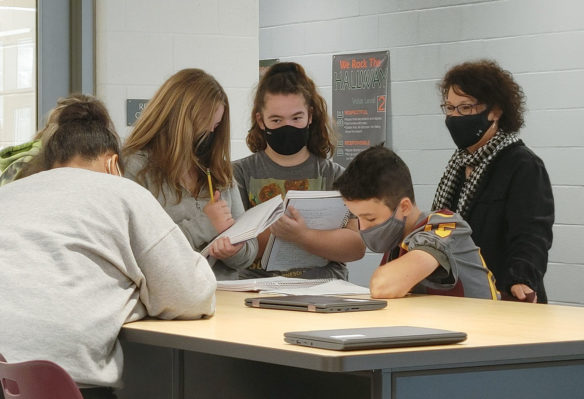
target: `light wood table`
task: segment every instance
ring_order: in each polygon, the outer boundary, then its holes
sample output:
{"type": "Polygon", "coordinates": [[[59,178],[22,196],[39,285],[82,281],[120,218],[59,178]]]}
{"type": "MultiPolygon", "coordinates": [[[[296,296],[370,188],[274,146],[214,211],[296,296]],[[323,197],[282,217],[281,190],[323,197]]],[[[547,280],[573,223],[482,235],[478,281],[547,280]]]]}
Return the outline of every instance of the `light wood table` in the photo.
{"type": "Polygon", "coordinates": [[[328,397],[360,397],[383,398],[482,398],[500,397],[527,398],[552,397],[557,398],[584,397],[584,308],[564,306],[529,304],[437,296],[413,296],[389,301],[388,308],[375,311],[327,314],[248,308],[243,305],[244,298],[258,295],[250,293],[217,292],[216,315],[208,320],[186,321],[145,320],[124,325],[121,336],[126,354],[125,380],[128,388],[120,393],[120,398],[154,395],[158,398],[207,397],[286,397],[286,391],[293,397],[328,397]],[[409,325],[465,331],[469,336],[465,342],[451,345],[343,352],[309,348],[288,344],[282,340],[285,331],[393,325],[409,325]]]}

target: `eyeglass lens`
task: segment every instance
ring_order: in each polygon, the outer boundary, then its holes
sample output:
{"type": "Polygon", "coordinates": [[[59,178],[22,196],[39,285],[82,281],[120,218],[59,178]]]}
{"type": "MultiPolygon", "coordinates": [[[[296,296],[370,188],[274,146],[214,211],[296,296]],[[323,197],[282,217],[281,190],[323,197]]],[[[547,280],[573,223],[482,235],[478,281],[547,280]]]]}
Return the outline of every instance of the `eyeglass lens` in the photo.
{"type": "Polygon", "coordinates": [[[441,107],[443,112],[448,115],[453,114],[455,110],[460,114],[463,115],[467,115],[471,114],[473,109],[480,104],[461,104],[457,106],[456,106],[449,104],[442,104],[441,107]]]}

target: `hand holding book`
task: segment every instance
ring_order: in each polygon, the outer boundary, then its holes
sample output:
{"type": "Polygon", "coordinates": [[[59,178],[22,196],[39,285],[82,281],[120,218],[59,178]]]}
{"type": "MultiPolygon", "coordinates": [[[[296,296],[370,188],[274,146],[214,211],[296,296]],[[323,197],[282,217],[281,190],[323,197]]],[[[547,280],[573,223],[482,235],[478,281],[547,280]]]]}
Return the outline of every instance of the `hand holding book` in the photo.
{"type": "Polygon", "coordinates": [[[273,223],[283,214],[284,210],[282,198],[278,195],[270,200],[249,209],[236,220],[231,227],[224,231],[220,234],[200,252],[204,256],[209,256],[209,251],[212,244],[223,237],[228,237],[231,244],[236,244],[256,237],[273,223]]]}
{"type": "Polygon", "coordinates": [[[303,234],[303,231],[308,229],[308,228],[304,219],[300,212],[291,205],[289,205],[284,213],[270,228],[271,233],[276,237],[282,240],[290,242],[294,241],[294,237],[303,234]]]}
{"type": "Polygon", "coordinates": [[[267,270],[278,270],[285,271],[295,268],[319,266],[326,266],[328,260],[308,252],[301,248],[290,240],[285,240],[285,235],[276,230],[290,222],[292,226],[298,228],[294,223],[300,223],[309,229],[322,230],[338,229],[346,224],[349,213],[338,191],[303,191],[289,190],[283,203],[287,208],[286,212],[292,216],[281,220],[276,226],[272,226],[272,232],[276,234],[271,235],[261,260],[262,266],[267,270]]]}
{"type": "Polygon", "coordinates": [[[208,251],[208,255],[213,257],[217,259],[226,259],[231,257],[237,253],[243,247],[244,243],[242,242],[236,244],[232,244],[229,238],[224,236],[225,237],[220,237],[212,242],[209,246],[208,251]]]}

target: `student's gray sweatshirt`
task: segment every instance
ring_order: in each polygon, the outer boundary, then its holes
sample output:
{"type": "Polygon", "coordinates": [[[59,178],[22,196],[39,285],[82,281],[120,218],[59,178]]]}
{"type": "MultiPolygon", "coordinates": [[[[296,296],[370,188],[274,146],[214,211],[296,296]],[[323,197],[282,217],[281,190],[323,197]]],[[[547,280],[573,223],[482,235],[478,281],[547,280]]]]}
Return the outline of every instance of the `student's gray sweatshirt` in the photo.
{"type": "Polygon", "coordinates": [[[50,359],[64,367],[81,386],[120,386],[123,366],[122,352],[117,336],[123,324],[149,316],[166,319],[195,319],[214,313],[216,280],[206,260],[193,250],[180,230],[149,192],[128,179],[76,168],[57,168],[0,187],[0,352],[11,362],[39,359],[50,359]]]}

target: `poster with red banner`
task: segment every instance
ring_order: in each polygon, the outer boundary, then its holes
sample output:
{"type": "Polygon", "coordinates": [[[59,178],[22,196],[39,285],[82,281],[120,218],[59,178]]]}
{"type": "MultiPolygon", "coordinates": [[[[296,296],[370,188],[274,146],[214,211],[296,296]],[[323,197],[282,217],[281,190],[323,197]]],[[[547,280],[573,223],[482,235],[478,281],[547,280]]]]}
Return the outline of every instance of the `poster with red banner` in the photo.
{"type": "Polygon", "coordinates": [[[389,130],[390,101],[389,90],[390,83],[389,74],[389,51],[372,52],[353,54],[334,55],[332,65],[332,117],[337,137],[337,146],[333,157],[336,162],[346,167],[351,160],[360,152],[370,146],[385,142],[389,146],[391,136],[389,130]]]}

